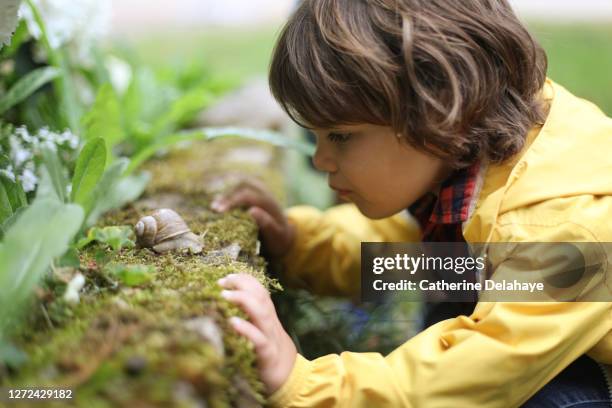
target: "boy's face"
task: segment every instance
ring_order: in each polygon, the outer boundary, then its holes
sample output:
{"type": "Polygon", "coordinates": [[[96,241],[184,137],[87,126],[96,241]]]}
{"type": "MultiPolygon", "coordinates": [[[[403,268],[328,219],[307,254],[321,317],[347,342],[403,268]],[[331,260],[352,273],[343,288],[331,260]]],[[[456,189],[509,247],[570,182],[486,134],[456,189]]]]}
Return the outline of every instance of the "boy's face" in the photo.
{"type": "Polygon", "coordinates": [[[435,190],[439,185],[452,171],[440,158],[418,151],[396,136],[396,132],[389,127],[366,124],[341,126],[337,129],[313,129],[317,139],[317,149],[312,161],[316,168],[328,173],[328,182],[331,188],[337,191],[342,198],[355,204],[364,215],[373,219],[379,219],[393,215],[408,207],[427,192],[435,190]]]}

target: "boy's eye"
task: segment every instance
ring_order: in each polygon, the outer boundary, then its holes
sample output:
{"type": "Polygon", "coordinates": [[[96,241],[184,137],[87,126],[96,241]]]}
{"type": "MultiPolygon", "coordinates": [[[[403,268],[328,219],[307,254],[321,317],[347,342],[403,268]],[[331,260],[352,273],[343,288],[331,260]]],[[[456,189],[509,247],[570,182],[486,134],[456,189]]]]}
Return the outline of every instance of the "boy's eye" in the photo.
{"type": "Polygon", "coordinates": [[[340,133],[332,132],[328,134],[328,139],[333,142],[342,143],[344,143],[348,141],[351,135],[350,133],[340,133]]]}

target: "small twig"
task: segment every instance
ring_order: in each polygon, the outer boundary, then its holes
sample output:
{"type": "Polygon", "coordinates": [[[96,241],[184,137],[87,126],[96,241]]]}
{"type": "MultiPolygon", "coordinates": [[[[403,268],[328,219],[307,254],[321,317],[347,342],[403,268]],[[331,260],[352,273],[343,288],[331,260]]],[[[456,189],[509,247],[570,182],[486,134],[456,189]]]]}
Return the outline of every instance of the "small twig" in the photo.
{"type": "Polygon", "coordinates": [[[41,304],[40,306],[46,321],[50,328],[53,329],[55,328],[50,318],[44,305],[45,304],[41,304]]]}

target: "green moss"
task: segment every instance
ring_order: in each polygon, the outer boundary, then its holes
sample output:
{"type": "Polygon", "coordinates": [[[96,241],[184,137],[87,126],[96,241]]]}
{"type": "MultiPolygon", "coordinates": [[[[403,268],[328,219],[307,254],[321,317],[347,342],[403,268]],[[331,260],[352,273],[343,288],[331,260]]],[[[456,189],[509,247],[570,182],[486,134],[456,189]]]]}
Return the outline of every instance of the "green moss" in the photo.
{"type": "MultiPolygon", "coordinates": [[[[75,390],[74,406],[100,407],[115,406],[192,406],[203,403],[214,408],[241,404],[262,405],[263,386],[257,376],[254,353],[249,343],[228,327],[227,318],[236,315],[246,317],[240,309],[221,298],[217,280],[230,273],[249,273],[270,289],[280,289],[279,283],[265,275],[265,261],[257,255],[257,229],[253,220],[241,209],[220,215],[207,210],[211,197],[202,181],[207,174],[219,174],[224,167],[216,158],[236,145],[236,141],[208,143],[174,153],[149,165],[153,178],[145,197],[123,209],[109,213],[100,221],[99,226],[134,225],[139,218],[155,208],[169,205],[182,216],[194,233],[203,236],[204,254],[193,256],[176,252],[159,255],[148,249],[125,248],[115,251],[95,241],[80,251],[80,272],[86,277],[86,284],[76,305],[67,304],[62,298],[65,285],[60,276],[69,276],[77,270],[64,270],[48,279],[27,326],[14,340],[29,355],[29,362],[15,373],[0,380],[0,384],[16,386],[27,385],[69,387],[75,390]],[[126,287],[104,267],[110,262],[128,265],[153,265],[156,271],[150,281],[134,287],[126,287]],[[224,352],[220,355],[214,344],[186,326],[185,322],[200,316],[208,316],[223,336],[224,352]],[[242,248],[237,259],[205,256],[209,253],[236,243],[242,248]]],[[[254,168],[232,169],[253,175],[254,168]]],[[[278,174],[273,177],[265,175],[262,180],[281,179],[278,174]]],[[[269,168],[260,173],[275,172],[269,168]]]]}

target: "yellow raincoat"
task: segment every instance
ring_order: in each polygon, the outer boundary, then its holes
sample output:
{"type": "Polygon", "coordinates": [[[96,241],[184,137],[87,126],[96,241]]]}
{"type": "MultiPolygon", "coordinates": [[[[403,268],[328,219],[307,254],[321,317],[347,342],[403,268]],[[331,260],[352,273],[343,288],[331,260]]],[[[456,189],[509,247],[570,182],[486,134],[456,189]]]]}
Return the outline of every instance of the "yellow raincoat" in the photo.
{"type": "MultiPolygon", "coordinates": [[[[389,354],[344,352],[339,355],[327,355],[310,361],[298,355],[289,378],[269,399],[271,406],[312,407],[515,407],[521,405],[574,360],[586,353],[600,363],[612,375],[612,302],[479,302],[471,316],[460,316],[437,323],[409,340],[389,354]]],[[[511,161],[502,165],[490,165],[481,170],[480,189],[469,219],[462,225],[466,242],[612,242],[612,121],[594,105],[573,95],[557,84],[548,80],[542,94],[551,103],[546,123],[531,130],[524,150],[511,161]]],[[[309,207],[293,207],[287,214],[297,228],[296,242],[285,259],[285,283],[310,289],[315,293],[358,297],[360,287],[360,241],[416,241],[420,235],[417,224],[408,217],[399,215],[383,220],[368,220],[350,203],[321,212],[309,207]]],[[[595,290],[610,295],[612,280],[603,273],[595,290]]],[[[612,261],[604,255],[603,261],[612,272],[612,261]]],[[[531,265],[538,268],[538,258],[531,265]]]]}

